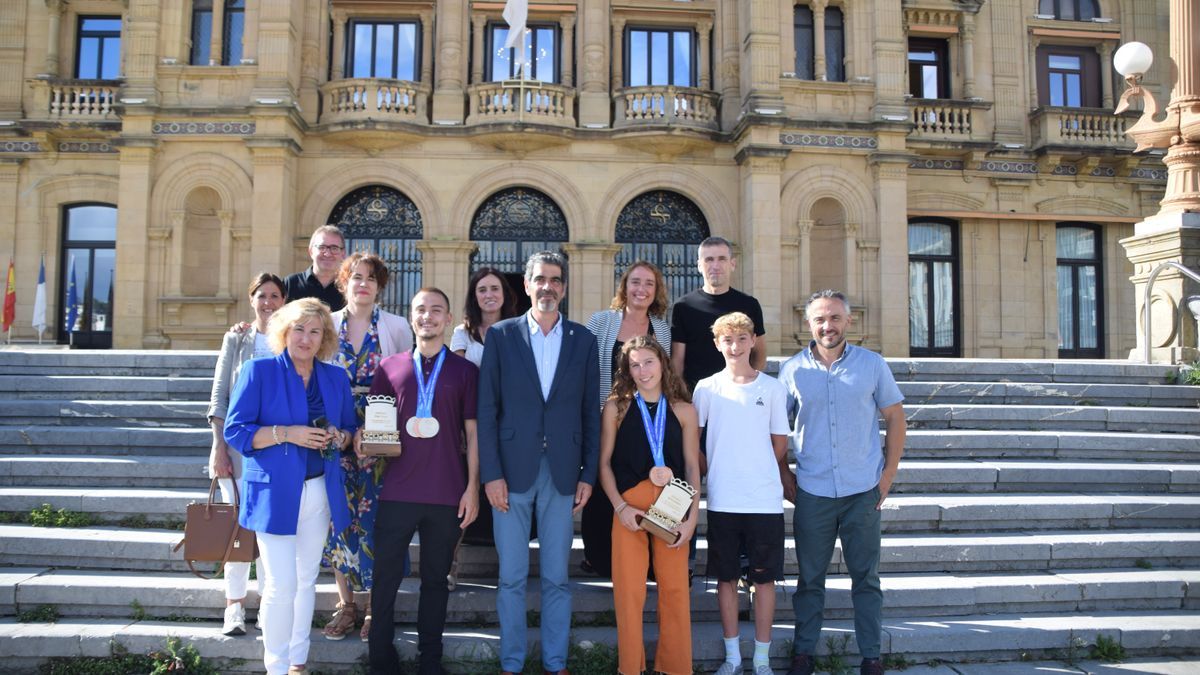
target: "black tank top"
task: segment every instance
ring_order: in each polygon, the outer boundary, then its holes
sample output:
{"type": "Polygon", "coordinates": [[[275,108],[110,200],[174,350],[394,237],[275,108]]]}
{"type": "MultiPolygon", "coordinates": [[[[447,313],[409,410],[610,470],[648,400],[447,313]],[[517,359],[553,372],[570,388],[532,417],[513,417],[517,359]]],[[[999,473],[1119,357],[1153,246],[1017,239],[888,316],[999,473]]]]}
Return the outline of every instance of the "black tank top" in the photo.
{"type": "MultiPolygon", "coordinates": [[[[611,464],[618,490],[621,494],[647,478],[654,463],[640,411],[635,401],[631,402],[617,430],[611,464]]],[[[677,478],[686,479],[682,442],[682,428],[672,409],[668,406],[664,446],[664,461],[666,466],[670,467],[677,478]]],[[[647,405],[652,420],[659,404],[665,401],[665,396],[660,402],[647,405]]]]}

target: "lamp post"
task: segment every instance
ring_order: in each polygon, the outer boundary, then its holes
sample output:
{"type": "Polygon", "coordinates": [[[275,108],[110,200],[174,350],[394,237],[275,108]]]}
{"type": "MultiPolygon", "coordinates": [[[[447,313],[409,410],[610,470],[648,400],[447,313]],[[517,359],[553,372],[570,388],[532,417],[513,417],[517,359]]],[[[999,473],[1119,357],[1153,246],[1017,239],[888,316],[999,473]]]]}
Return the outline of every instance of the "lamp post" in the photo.
{"type": "Polygon", "coordinates": [[[1165,109],[1140,82],[1154,61],[1150,48],[1139,42],[1126,43],[1113,55],[1113,67],[1126,78],[1127,86],[1114,112],[1120,114],[1137,98],[1143,101],[1143,115],[1126,132],[1137,144],[1136,152],[1152,148],[1167,150],[1163,160],[1168,170],[1165,194],[1158,213],[1136,224],[1134,235],[1121,241],[1132,264],[1137,306],[1137,347],[1129,357],[1140,359],[1145,347],[1151,361],[1177,362],[1195,360],[1199,353],[1192,325],[1178,320],[1180,305],[1188,294],[1189,279],[1175,268],[1162,270],[1149,296],[1145,296],[1150,275],[1161,263],[1172,262],[1200,271],[1200,3],[1195,0],[1170,0],[1170,61],[1174,87],[1165,109]],[[1151,327],[1151,343],[1146,345],[1147,324],[1151,327]],[[1145,307],[1144,297],[1150,297],[1149,309],[1145,307]]]}

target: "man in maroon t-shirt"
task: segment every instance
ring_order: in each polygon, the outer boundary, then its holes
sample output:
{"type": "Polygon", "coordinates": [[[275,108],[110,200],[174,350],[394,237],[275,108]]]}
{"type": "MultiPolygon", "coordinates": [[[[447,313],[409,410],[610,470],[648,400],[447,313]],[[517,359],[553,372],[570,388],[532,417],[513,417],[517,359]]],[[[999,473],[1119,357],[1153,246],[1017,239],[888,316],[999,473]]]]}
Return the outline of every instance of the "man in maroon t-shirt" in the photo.
{"type": "MultiPolygon", "coordinates": [[[[401,667],[394,645],[394,603],[402,578],[404,556],[416,531],[421,544],[421,581],[417,623],[420,674],[441,674],[442,639],[449,593],[446,580],[460,533],[477,517],[479,488],[476,419],[478,370],[475,365],[444,347],[444,333],[452,323],[447,295],[437,288],[423,288],[412,298],[410,318],[416,338],[415,350],[384,358],[375,373],[369,394],[395,396],[402,454],[388,459],[375,524],[375,574],[371,605],[372,622],[368,642],[371,674],[398,673],[401,667]],[[461,453],[465,436],[467,454],[461,453]]],[[[361,441],[361,431],[356,439],[356,449],[361,441]]]]}

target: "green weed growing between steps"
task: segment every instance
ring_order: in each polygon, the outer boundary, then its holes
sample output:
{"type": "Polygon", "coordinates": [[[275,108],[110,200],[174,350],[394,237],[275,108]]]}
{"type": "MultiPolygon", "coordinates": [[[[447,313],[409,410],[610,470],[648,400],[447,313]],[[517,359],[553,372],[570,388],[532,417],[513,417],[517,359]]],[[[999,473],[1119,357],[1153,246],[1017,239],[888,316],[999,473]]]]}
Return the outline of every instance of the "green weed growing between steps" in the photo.
{"type": "Polygon", "coordinates": [[[22,611],[18,614],[17,619],[19,623],[55,623],[59,617],[59,613],[57,609],[54,605],[45,604],[33,609],[22,611]]]}
{"type": "Polygon", "coordinates": [[[1179,377],[1179,382],[1185,385],[1200,386],[1200,360],[1187,365],[1181,369],[1179,377]]]}
{"type": "Polygon", "coordinates": [[[81,528],[94,526],[101,521],[92,514],[75,512],[62,508],[56,510],[49,504],[44,504],[30,512],[28,522],[37,527],[81,528]]]}
{"type": "Polygon", "coordinates": [[[1125,651],[1122,645],[1114,638],[1102,634],[1097,636],[1095,642],[1090,648],[1090,654],[1091,658],[1109,662],[1118,662],[1123,661],[1126,657],[1125,651]]]}
{"type": "Polygon", "coordinates": [[[42,675],[140,675],[148,673],[152,675],[220,675],[220,671],[202,658],[194,646],[184,643],[179,637],[169,637],[163,649],[144,655],[130,654],[123,645],[115,641],[111,643],[112,657],[54,657],[45,662],[38,671],[42,675]]]}

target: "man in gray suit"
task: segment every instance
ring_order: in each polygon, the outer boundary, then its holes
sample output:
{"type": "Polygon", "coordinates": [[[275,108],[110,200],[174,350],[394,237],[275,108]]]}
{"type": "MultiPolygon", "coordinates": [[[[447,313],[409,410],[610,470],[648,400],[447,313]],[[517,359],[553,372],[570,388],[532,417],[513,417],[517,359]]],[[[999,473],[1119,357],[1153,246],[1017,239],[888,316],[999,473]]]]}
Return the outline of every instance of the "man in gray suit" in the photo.
{"type": "Polygon", "coordinates": [[[524,285],[533,305],[526,314],[496,323],[488,331],[480,369],[478,419],[480,475],[494,514],[494,531],[500,566],[497,606],[501,628],[501,668],[506,674],[523,672],[526,649],[526,579],[528,575],[531,516],[537,514],[542,605],[541,611],[542,659],[546,673],[565,673],[572,608],[567,573],[573,533],[573,514],[582,509],[591,495],[597,475],[600,419],[596,337],[583,326],[565,319],[557,309],[566,291],[566,265],[562,255],[541,251],[526,262],[524,285]]]}

